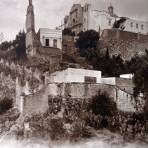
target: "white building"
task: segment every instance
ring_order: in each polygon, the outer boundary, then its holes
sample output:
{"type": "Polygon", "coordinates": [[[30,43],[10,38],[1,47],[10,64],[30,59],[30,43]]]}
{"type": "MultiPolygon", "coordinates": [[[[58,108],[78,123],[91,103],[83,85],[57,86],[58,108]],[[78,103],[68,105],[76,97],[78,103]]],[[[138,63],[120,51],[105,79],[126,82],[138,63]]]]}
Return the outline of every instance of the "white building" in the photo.
{"type": "Polygon", "coordinates": [[[51,82],[60,83],[88,83],[86,82],[91,83],[101,83],[101,71],[88,70],[84,69],[79,69],[69,68],[67,69],[62,71],[58,71],[54,73],[49,76],[49,80],[46,80],[46,83],[50,82],[51,84],[51,82]]]}
{"type": "Polygon", "coordinates": [[[38,33],[36,33],[35,28],[35,22],[34,9],[32,1],[33,0],[29,0],[29,4],[27,9],[26,22],[26,49],[27,55],[32,56],[36,55],[37,49],[39,46],[42,51],[45,49],[40,47],[46,47],[47,50],[47,47],[50,51],[52,49],[50,48],[55,48],[58,50],[55,50],[56,52],[59,51],[61,52],[62,51],[58,49],[63,49],[62,48],[62,30],[56,29],[51,29],[43,28],[39,29],[38,33]]]}
{"type": "Polygon", "coordinates": [[[43,47],[50,47],[62,49],[62,30],[56,29],[41,28],[40,27],[38,34],[39,34],[40,42],[43,47]]]}
{"type": "Polygon", "coordinates": [[[148,22],[141,21],[132,19],[126,17],[120,17],[114,13],[114,8],[111,4],[108,8],[108,10],[96,10],[93,6],[92,4],[88,4],[87,1],[83,6],[80,4],[75,4],[73,5],[69,14],[69,16],[66,16],[64,20],[64,22],[65,28],[69,28],[70,29],[77,34],[82,31],[84,31],[92,29],[98,31],[102,31],[105,29],[112,29],[115,22],[118,21],[121,23],[119,24],[120,28],[118,29],[122,29],[129,32],[139,33],[144,34],[148,34],[148,22]],[[120,22],[120,21],[122,18],[126,19],[122,22],[120,22]]]}
{"type": "Polygon", "coordinates": [[[126,18],[126,20],[124,24],[125,28],[125,30],[131,32],[144,34],[148,34],[148,22],[140,21],[128,18],[126,18]]]}
{"type": "Polygon", "coordinates": [[[90,10],[91,9],[88,13],[93,13],[90,16],[90,18],[88,22],[92,22],[91,24],[89,23],[90,24],[88,30],[91,29],[93,29],[97,31],[99,30],[102,31],[105,29],[112,29],[114,24],[118,17],[115,13],[114,15],[114,10],[113,6],[109,6],[108,9],[108,11],[104,10],[98,11],[100,10],[94,10],[91,6],[90,10]]]}
{"type": "Polygon", "coordinates": [[[123,74],[119,76],[121,77],[119,78],[131,79],[133,79],[134,75],[135,74],[123,74]]]}

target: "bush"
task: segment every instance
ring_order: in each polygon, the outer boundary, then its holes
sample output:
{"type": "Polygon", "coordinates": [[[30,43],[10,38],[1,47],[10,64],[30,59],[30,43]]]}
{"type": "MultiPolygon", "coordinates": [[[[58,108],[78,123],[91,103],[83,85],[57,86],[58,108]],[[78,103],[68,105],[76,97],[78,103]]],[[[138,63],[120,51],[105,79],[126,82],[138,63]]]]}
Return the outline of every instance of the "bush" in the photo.
{"type": "Polygon", "coordinates": [[[85,122],[80,120],[81,121],[76,121],[72,124],[73,126],[70,137],[71,139],[72,140],[77,141],[81,139],[82,138],[88,138],[92,137],[92,133],[90,132],[85,124],[85,122]]]}
{"type": "Polygon", "coordinates": [[[13,103],[12,99],[5,98],[1,100],[0,103],[0,114],[4,113],[5,112],[11,108],[12,108],[13,104],[13,103]]]}
{"type": "Polygon", "coordinates": [[[96,49],[99,38],[99,33],[94,30],[89,30],[85,32],[80,32],[78,35],[79,37],[76,42],[76,47],[79,48],[80,55],[83,57],[87,57],[87,58],[91,57],[94,53],[95,48],[96,49]]]}
{"type": "Polygon", "coordinates": [[[66,132],[64,128],[64,124],[62,123],[64,123],[62,119],[51,119],[50,121],[50,125],[51,129],[50,134],[52,140],[58,140],[65,137],[65,134],[66,132]]]}
{"type": "Polygon", "coordinates": [[[104,117],[107,116],[112,116],[117,112],[117,108],[116,103],[112,100],[114,99],[110,98],[106,92],[101,92],[99,91],[97,96],[96,96],[93,98],[92,99],[88,108],[88,110],[90,110],[96,115],[100,115],[104,117]]]}

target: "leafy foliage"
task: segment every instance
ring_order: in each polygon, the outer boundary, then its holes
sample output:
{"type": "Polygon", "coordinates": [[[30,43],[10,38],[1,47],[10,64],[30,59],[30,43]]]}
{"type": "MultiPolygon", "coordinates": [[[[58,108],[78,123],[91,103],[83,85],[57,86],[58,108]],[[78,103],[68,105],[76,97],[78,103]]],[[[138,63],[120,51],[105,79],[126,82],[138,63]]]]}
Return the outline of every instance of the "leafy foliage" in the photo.
{"type": "Polygon", "coordinates": [[[137,58],[139,57],[135,57],[134,59],[134,63],[133,63],[135,67],[134,72],[134,85],[135,83],[134,94],[136,98],[138,96],[138,94],[143,93],[145,94],[146,103],[145,104],[145,112],[147,115],[147,119],[148,117],[148,53],[146,49],[146,54],[141,57],[137,58]]]}
{"type": "Polygon", "coordinates": [[[16,48],[15,47],[16,53],[18,58],[25,57],[26,57],[26,53],[25,40],[25,32],[24,31],[20,31],[13,42],[13,44],[16,48]]]}
{"type": "Polygon", "coordinates": [[[125,28],[123,25],[123,24],[126,20],[126,18],[125,17],[121,17],[119,20],[115,21],[114,25],[113,23],[113,28],[124,30],[125,28]]]}
{"type": "Polygon", "coordinates": [[[71,140],[75,140],[76,141],[80,139],[81,137],[85,138],[89,138],[92,137],[92,133],[90,132],[86,126],[85,122],[81,120],[79,121],[75,121],[73,124],[71,135],[70,134],[71,140]]]}
{"type": "Polygon", "coordinates": [[[51,132],[51,139],[53,140],[57,140],[62,137],[63,137],[66,131],[65,132],[64,125],[62,119],[51,119],[50,123],[51,129],[50,134],[51,132]]]}
{"type": "Polygon", "coordinates": [[[3,41],[0,45],[0,50],[4,51],[11,47],[12,43],[10,40],[10,42],[6,41],[4,43],[3,41]]]}
{"type": "MultiPolygon", "coordinates": [[[[25,33],[24,31],[20,31],[16,36],[15,40],[11,41],[10,42],[6,41],[0,44],[0,50],[7,51],[8,49],[8,48],[12,47],[14,51],[14,55],[18,55],[17,56],[18,59],[26,57],[26,53],[25,40],[25,33]]],[[[10,52],[6,52],[6,57],[13,51],[11,50],[10,52]]]]}
{"type": "Polygon", "coordinates": [[[110,98],[106,92],[101,92],[99,91],[97,96],[95,96],[92,100],[88,109],[91,110],[92,110],[92,111],[95,115],[108,116],[112,116],[117,112],[117,108],[116,103],[112,100],[114,99],[110,98]]]}
{"type": "Polygon", "coordinates": [[[86,56],[89,52],[90,54],[92,49],[96,49],[97,43],[99,39],[99,33],[93,30],[89,30],[85,32],[80,32],[78,35],[79,37],[76,42],[76,48],[77,46],[80,50],[81,57],[82,56],[86,56]]]}
{"type": "Polygon", "coordinates": [[[11,99],[5,98],[1,100],[0,103],[0,114],[5,112],[11,108],[12,108],[13,104],[13,101],[11,99]]]}
{"type": "Polygon", "coordinates": [[[93,65],[95,69],[102,71],[102,74],[105,76],[111,76],[109,77],[113,76],[117,77],[121,74],[125,73],[126,69],[126,67],[123,60],[120,55],[116,56],[112,56],[111,58],[107,49],[106,54],[102,55],[100,54],[94,53],[95,56],[93,56],[90,58],[88,59],[92,62],[92,66],[93,65]]]}

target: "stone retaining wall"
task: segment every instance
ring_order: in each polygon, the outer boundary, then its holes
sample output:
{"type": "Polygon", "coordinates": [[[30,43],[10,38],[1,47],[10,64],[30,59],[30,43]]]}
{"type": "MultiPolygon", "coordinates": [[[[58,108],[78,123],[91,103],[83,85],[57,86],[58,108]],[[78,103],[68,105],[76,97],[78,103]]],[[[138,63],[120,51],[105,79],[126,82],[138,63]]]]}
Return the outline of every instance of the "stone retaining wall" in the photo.
{"type": "MultiPolygon", "coordinates": [[[[117,108],[122,111],[131,112],[132,112],[136,111],[135,106],[135,101],[132,96],[132,95],[121,89],[115,86],[111,85],[98,84],[80,83],[50,83],[37,93],[26,96],[23,96],[22,100],[21,98],[22,103],[19,103],[23,105],[19,108],[22,108],[22,114],[24,117],[27,116],[31,116],[36,114],[40,114],[44,113],[48,110],[49,106],[48,107],[48,102],[50,98],[62,98],[63,100],[72,99],[90,99],[98,94],[98,91],[104,91],[108,93],[109,97],[113,98],[114,100],[117,104],[117,108]]],[[[142,109],[142,107],[139,108],[142,109]]]]}
{"type": "Polygon", "coordinates": [[[113,29],[105,29],[102,34],[100,44],[99,42],[98,49],[99,49],[101,53],[105,53],[107,49],[109,50],[109,54],[112,56],[113,55],[121,55],[121,57],[125,60],[130,60],[135,54],[139,54],[140,55],[145,53],[145,49],[148,49],[148,35],[143,35],[129,32],[113,29]]]}

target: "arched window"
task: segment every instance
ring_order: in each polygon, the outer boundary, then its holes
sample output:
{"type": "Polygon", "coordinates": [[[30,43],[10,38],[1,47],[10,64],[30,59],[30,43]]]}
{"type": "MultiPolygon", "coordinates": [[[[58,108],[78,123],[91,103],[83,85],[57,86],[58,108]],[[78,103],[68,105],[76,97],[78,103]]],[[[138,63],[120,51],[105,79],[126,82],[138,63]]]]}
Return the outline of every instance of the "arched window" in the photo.
{"type": "Polygon", "coordinates": [[[53,47],[56,48],[57,48],[57,40],[55,38],[53,41],[53,47]]]}

